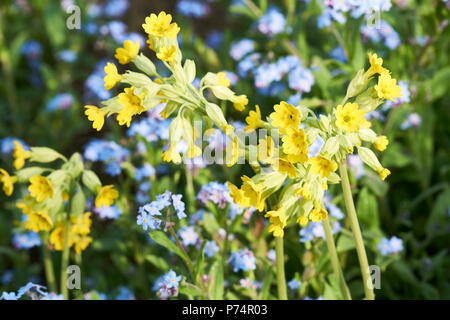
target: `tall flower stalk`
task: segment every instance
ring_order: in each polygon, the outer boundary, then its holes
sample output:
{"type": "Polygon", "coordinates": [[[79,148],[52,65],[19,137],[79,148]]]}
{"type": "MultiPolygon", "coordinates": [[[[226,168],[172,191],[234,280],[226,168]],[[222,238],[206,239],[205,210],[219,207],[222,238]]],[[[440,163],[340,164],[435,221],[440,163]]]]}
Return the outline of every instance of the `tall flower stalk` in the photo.
{"type": "Polygon", "coordinates": [[[275,237],[276,247],[276,262],[277,280],[277,284],[278,294],[279,300],[287,300],[287,291],[285,274],[284,255],[284,246],[283,237],[275,237]]]}
{"type": "Polygon", "coordinates": [[[370,300],[374,300],[375,296],[374,295],[373,289],[369,284],[371,280],[370,277],[369,265],[359,224],[354,204],[346,166],[345,162],[341,162],[340,167],[340,172],[342,180],[341,183],[344,195],[345,202],[347,213],[351,223],[351,227],[356,245],[357,252],[363,279],[363,282],[366,299],[370,300]]]}

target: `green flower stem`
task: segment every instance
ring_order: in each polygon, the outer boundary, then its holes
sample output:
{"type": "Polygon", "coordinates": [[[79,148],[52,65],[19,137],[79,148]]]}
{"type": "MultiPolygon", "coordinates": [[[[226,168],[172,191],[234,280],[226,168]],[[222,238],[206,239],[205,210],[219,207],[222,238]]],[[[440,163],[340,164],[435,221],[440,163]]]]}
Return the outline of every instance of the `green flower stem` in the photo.
{"type": "Polygon", "coordinates": [[[65,225],[64,239],[64,243],[61,260],[61,282],[60,284],[61,288],[61,292],[63,295],[65,300],[68,300],[69,298],[68,290],[67,285],[67,269],[69,261],[69,255],[70,251],[69,244],[69,237],[70,223],[69,219],[70,217],[68,213],[67,215],[65,225]]]}
{"type": "Polygon", "coordinates": [[[278,294],[279,300],[287,300],[287,291],[285,275],[284,260],[284,251],[283,244],[284,246],[283,237],[275,237],[276,245],[276,260],[277,278],[278,294]]]}
{"type": "Polygon", "coordinates": [[[194,212],[195,210],[195,193],[193,179],[192,173],[186,164],[185,168],[185,172],[187,185],[186,193],[187,192],[188,203],[188,207],[190,212],[194,212]]]}
{"type": "Polygon", "coordinates": [[[347,171],[347,167],[345,161],[341,161],[340,166],[341,184],[343,190],[347,213],[351,223],[351,226],[355,242],[362,275],[366,299],[370,300],[374,300],[374,294],[373,289],[369,287],[370,275],[368,261],[364,245],[360,228],[354,204],[350,185],[347,171]]]}
{"type": "Polygon", "coordinates": [[[351,295],[347,285],[339,262],[335,244],[330,225],[329,219],[325,219],[327,220],[323,220],[323,224],[326,237],[326,241],[333,269],[335,276],[338,281],[342,294],[345,300],[351,300],[351,295]]]}
{"type": "Polygon", "coordinates": [[[170,224],[169,230],[171,234],[175,240],[176,244],[183,254],[184,255],[186,264],[188,267],[193,276],[195,275],[195,271],[194,266],[189,256],[183,247],[176,233],[171,225],[170,224]]]}
{"type": "Polygon", "coordinates": [[[43,244],[42,246],[44,258],[44,264],[47,282],[48,287],[51,292],[57,292],[56,282],[53,265],[50,251],[48,247],[48,232],[45,232],[41,237],[42,242],[43,244]]]}

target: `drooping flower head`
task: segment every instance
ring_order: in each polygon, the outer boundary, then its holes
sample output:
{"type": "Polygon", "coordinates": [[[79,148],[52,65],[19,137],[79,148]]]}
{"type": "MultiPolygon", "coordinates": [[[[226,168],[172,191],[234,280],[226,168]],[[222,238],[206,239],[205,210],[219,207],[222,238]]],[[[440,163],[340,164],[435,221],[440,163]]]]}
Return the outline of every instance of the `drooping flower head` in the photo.
{"type": "Polygon", "coordinates": [[[280,133],[287,133],[289,129],[297,130],[300,124],[300,111],[292,105],[282,101],[281,103],[274,106],[275,112],[271,113],[270,117],[272,120],[272,125],[280,129],[280,133]]]}
{"type": "Polygon", "coordinates": [[[171,23],[172,19],[171,14],[167,14],[163,11],[157,15],[152,13],[149,17],[146,17],[145,22],[142,26],[147,34],[151,36],[162,37],[166,37],[174,40],[180,29],[176,23],[171,23]]]}
{"type": "Polygon", "coordinates": [[[115,190],[113,185],[106,185],[108,186],[103,186],[99,191],[95,199],[95,205],[98,209],[102,206],[103,206],[107,207],[113,205],[115,199],[118,198],[119,194],[117,190],[115,190]]]}
{"type": "Polygon", "coordinates": [[[47,178],[38,174],[34,175],[30,178],[30,185],[28,189],[32,197],[37,198],[35,199],[39,202],[43,202],[45,199],[54,197],[53,196],[54,192],[52,184],[47,178]]]}
{"type": "Polygon", "coordinates": [[[338,105],[335,111],[336,121],[336,126],[345,131],[349,133],[355,132],[362,128],[366,128],[370,127],[370,123],[364,116],[366,112],[364,110],[360,109],[357,103],[352,103],[348,102],[344,106],[338,105]]]}

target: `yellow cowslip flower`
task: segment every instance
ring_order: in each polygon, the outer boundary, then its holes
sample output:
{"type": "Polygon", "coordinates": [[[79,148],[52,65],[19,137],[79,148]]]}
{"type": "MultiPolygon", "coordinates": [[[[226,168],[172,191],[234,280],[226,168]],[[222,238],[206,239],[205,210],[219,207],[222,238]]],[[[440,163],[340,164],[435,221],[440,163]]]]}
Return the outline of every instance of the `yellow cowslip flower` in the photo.
{"type": "Polygon", "coordinates": [[[249,203],[254,206],[257,210],[261,212],[265,209],[266,205],[265,203],[265,199],[262,198],[262,194],[263,186],[259,184],[254,183],[252,179],[247,176],[243,175],[241,178],[242,182],[243,180],[243,186],[242,184],[241,189],[244,193],[244,197],[248,198],[249,199],[249,203]]]}
{"type": "Polygon", "coordinates": [[[125,40],[123,44],[123,48],[117,48],[116,51],[115,57],[119,62],[121,64],[126,64],[130,62],[136,57],[139,52],[140,46],[139,41],[136,41],[136,43],[134,43],[130,40],[125,40]]]}
{"type": "Polygon", "coordinates": [[[217,77],[219,86],[229,87],[230,85],[230,81],[227,77],[225,72],[219,72],[218,74],[217,72],[217,77]]]}
{"type": "Polygon", "coordinates": [[[95,106],[91,105],[86,105],[85,115],[87,115],[89,121],[92,121],[92,127],[98,131],[100,131],[102,128],[104,124],[104,118],[106,114],[106,112],[99,108],[95,106]]]}
{"type": "Polygon", "coordinates": [[[177,48],[173,45],[169,46],[171,47],[164,46],[161,48],[159,50],[157,54],[157,58],[161,59],[159,60],[165,61],[172,65],[174,64],[176,56],[177,56],[177,48]]]}
{"type": "Polygon", "coordinates": [[[92,221],[90,217],[91,216],[91,212],[85,212],[84,214],[76,217],[71,217],[71,224],[72,222],[71,229],[71,233],[74,233],[82,235],[86,235],[90,233],[90,228],[92,224],[92,221]]]}
{"type": "MultiPolygon", "coordinates": [[[[64,246],[65,234],[65,225],[61,223],[59,223],[53,230],[50,235],[49,241],[53,246],[54,250],[59,251],[63,250],[64,246]]],[[[70,244],[70,239],[69,242],[70,244]]]]}
{"type": "Polygon", "coordinates": [[[251,110],[245,120],[248,125],[244,128],[246,132],[250,132],[257,129],[258,128],[263,126],[263,123],[261,119],[261,114],[260,110],[259,105],[255,105],[255,111],[251,110]]]}
{"type": "Polygon", "coordinates": [[[364,110],[360,109],[357,103],[352,103],[348,102],[344,106],[338,105],[335,111],[336,120],[335,122],[337,127],[349,133],[355,132],[362,128],[366,128],[370,127],[370,123],[364,116],[366,112],[364,110]]]}
{"type": "Polygon", "coordinates": [[[95,199],[95,205],[98,209],[102,206],[108,207],[112,205],[113,205],[115,199],[118,198],[119,194],[117,190],[115,190],[113,185],[106,185],[108,186],[103,186],[99,191],[95,199]]]}
{"type": "Polygon", "coordinates": [[[246,95],[238,95],[240,96],[235,96],[232,101],[233,102],[233,106],[236,110],[241,112],[242,111],[246,108],[245,107],[248,103],[248,99],[246,95]]]}
{"type": "Polygon", "coordinates": [[[309,220],[308,219],[308,218],[302,215],[298,217],[296,221],[296,223],[297,223],[301,226],[305,226],[307,225],[309,220]]]}
{"type": "Polygon", "coordinates": [[[146,17],[145,22],[142,26],[146,33],[152,36],[162,37],[166,37],[170,39],[175,39],[180,29],[176,23],[171,23],[172,18],[171,14],[167,14],[163,11],[157,15],[152,13],[149,17],[146,17]]]}
{"type": "Polygon", "coordinates": [[[48,198],[53,198],[54,192],[53,187],[50,181],[45,177],[38,174],[34,174],[29,180],[30,181],[30,185],[28,188],[29,191],[31,196],[35,198],[37,202],[42,202],[48,198]]]}
{"type": "Polygon", "coordinates": [[[151,36],[149,35],[147,42],[149,49],[153,51],[155,50],[154,47],[153,40],[151,36]]]}
{"type": "Polygon", "coordinates": [[[239,156],[239,149],[238,138],[234,135],[232,143],[229,143],[226,148],[226,153],[225,160],[227,167],[230,167],[237,163],[239,156]]]}
{"type": "Polygon", "coordinates": [[[300,197],[303,197],[305,199],[310,200],[312,196],[310,190],[309,186],[307,183],[300,188],[296,190],[296,194],[300,197]]]}
{"type": "Polygon", "coordinates": [[[300,123],[300,117],[301,115],[299,110],[292,105],[282,101],[281,103],[274,106],[275,113],[274,111],[269,115],[272,120],[272,125],[280,129],[280,133],[285,134],[290,129],[298,130],[300,123]]]}
{"type": "Polygon", "coordinates": [[[315,208],[310,212],[309,216],[310,220],[311,220],[314,222],[319,222],[322,220],[326,220],[328,216],[328,212],[323,208],[315,208]]]}
{"type": "Polygon", "coordinates": [[[6,196],[11,196],[14,190],[14,183],[17,182],[17,177],[13,176],[10,176],[8,172],[5,170],[1,168],[0,169],[0,181],[3,185],[3,190],[6,196]]]}
{"type": "Polygon", "coordinates": [[[261,161],[267,163],[271,163],[274,161],[275,149],[275,145],[272,138],[269,136],[267,136],[266,140],[262,139],[259,140],[258,151],[258,156],[257,154],[259,161],[261,161]]]}
{"type": "Polygon", "coordinates": [[[290,178],[296,178],[297,176],[297,172],[295,166],[290,162],[286,160],[280,158],[276,160],[275,159],[275,164],[274,166],[276,170],[283,174],[287,174],[290,178]]]}
{"type": "Polygon", "coordinates": [[[244,191],[238,188],[233,184],[229,182],[227,184],[230,194],[231,198],[233,199],[234,203],[239,204],[240,210],[244,209],[242,207],[246,208],[250,207],[250,204],[249,199],[244,196],[244,191]]]}
{"type": "Polygon", "coordinates": [[[51,229],[53,225],[53,223],[51,219],[46,211],[34,211],[27,215],[27,219],[26,220],[23,224],[26,229],[31,230],[35,232],[43,231],[47,231],[51,229]]]}
{"type": "Polygon", "coordinates": [[[307,157],[308,151],[308,147],[307,138],[304,130],[300,128],[292,129],[288,131],[286,135],[282,138],[283,144],[283,151],[288,155],[287,160],[293,163],[299,162],[303,163],[309,158],[307,157]]]}
{"type": "Polygon", "coordinates": [[[392,101],[396,101],[393,99],[402,97],[401,88],[397,83],[397,79],[392,79],[390,75],[386,73],[384,73],[379,76],[378,80],[378,84],[374,86],[375,89],[379,98],[383,98],[392,101]]]}
{"type": "Polygon", "coordinates": [[[311,170],[314,174],[318,174],[319,175],[323,178],[325,178],[329,176],[331,172],[333,172],[337,170],[338,166],[335,162],[325,157],[319,155],[308,160],[308,163],[311,164],[311,170]]]}
{"type": "Polygon", "coordinates": [[[380,151],[384,151],[389,143],[389,141],[387,137],[383,135],[382,136],[378,136],[375,140],[373,144],[376,149],[380,151]]]}
{"type": "Polygon", "coordinates": [[[70,236],[70,242],[74,247],[76,254],[81,254],[81,252],[85,250],[93,240],[93,238],[86,235],[74,234],[70,236]]]}
{"type": "Polygon", "coordinates": [[[124,89],[124,92],[118,95],[118,101],[124,106],[118,114],[117,119],[120,126],[125,124],[129,127],[133,116],[137,114],[141,114],[145,109],[143,105],[143,99],[139,95],[135,93],[135,88],[134,86],[124,89]]]}
{"type": "Polygon", "coordinates": [[[162,156],[163,161],[168,162],[173,161],[171,162],[177,163],[175,164],[181,163],[181,157],[179,153],[177,151],[175,146],[170,146],[168,150],[163,153],[162,156]]]}
{"type": "Polygon", "coordinates": [[[377,54],[368,53],[370,65],[371,65],[369,69],[367,71],[367,76],[369,77],[377,73],[381,75],[381,74],[385,73],[389,74],[389,70],[383,67],[382,68],[383,60],[382,58],[377,56],[377,54]]]}
{"type": "Polygon", "coordinates": [[[202,149],[197,146],[193,143],[190,143],[188,149],[187,154],[189,158],[193,158],[201,155],[202,153],[202,149]]]}
{"type": "Polygon", "coordinates": [[[104,78],[104,86],[106,90],[109,90],[113,88],[118,82],[122,80],[122,76],[119,74],[116,66],[114,63],[108,62],[104,68],[106,75],[104,78]]]}
{"type": "Polygon", "coordinates": [[[389,176],[391,174],[390,170],[386,169],[387,168],[383,168],[377,173],[379,173],[380,179],[384,181],[388,175],[389,176]]]}
{"type": "Polygon", "coordinates": [[[287,220],[285,214],[285,209],[281,206],[278,210],[274,211],[270,211],[266,213],[265,217],[270,219],[269,220],[270,224],[268,228],[268,231],[273,233],[274,238],[275,237],[283,237],[284,235],[284,230],[283,230],[286,225],[287,220]]]}
{"type": "Polygon", "coordinates": [[[25,150],[20,142],[16,140],[14,140],[14,149],[13,156],[14,160],[13,164],[16,170],[20,170],[24,166],[25,162],[25,160],[31,157],[31,151],[25,151],[25,150]]]}

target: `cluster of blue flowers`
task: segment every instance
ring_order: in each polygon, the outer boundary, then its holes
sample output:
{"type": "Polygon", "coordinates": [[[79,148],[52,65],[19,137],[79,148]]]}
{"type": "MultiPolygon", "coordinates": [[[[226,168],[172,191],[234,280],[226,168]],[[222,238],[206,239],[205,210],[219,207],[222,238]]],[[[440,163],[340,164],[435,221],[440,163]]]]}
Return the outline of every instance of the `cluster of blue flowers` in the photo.
{"type": "Polygon", "coordinates": [[[392,5],[390,0],[367,0],[363,1],[347,0],[324,0],[321,2],[322,6],[322,13],[318,19],[318,27],[322,28],[330,25],[333,20],[341,24],[345,23],[346,21],[345,13],[350,12],[351,18],[358,18],[362,16],[370,17],[375,14],[375,12],[389,11],[392,5]]]}
{"type": "Polygon", "coordinates": [[[406,130],[410,128],[418,128],[421,124],[422,120],[420,115],[416,113],[410,113],[405,120],[401,123],[400,127],[402,130],[406,130]]]}
{"type": "Polygon", "coordinates": [[[202,186],[201,189],[197,195],[197,199],[204,205],[207,205],[210,200],[220,208],[223,209],[228,205],[228,216],[232,221],[238,215],[242,214],[243,210],[244,209],[240,209],[239,205],[234,202],[230,195],[228,187],[226,183],[222,184],[214,181],[202,186]]]}
{"type": "Polygon", "coordinates": [[[157,292],[161,299],[166,299],[169,297],[178,295],[178,290],[179,284],[182,279],[182,275],[178,275],[171,269],[168,273],[163,275],[156,280],[152,289],[157,292]]]}
{"type": "Polygon", "coordinates": [[[13,246],[17,249],[25,249],[27,250],[33,247],[42,245],[41,244],[41,240],[39,234],[35,232],[31,231],[24,233],[17,233],[19,232],[14,233],[12,240],[13,246]]]}
{"type": "Polygon", "coordinates": [[[387,238],[382,238],[379,244],[378,243],[378,248],[383,256],[390,254],[396,254],[402,251],[403,249],[403,240],[394,236],[389,239],[387,238]]]}
{"type": "Polygon", "coordinates": [[[235,252],[231,252],[230,256],[227,262],[231,264],[234,272],[238,272],[240,270],[245,271],[243,272],[250,270],[255,270],[256,268],[256,259],[253,253],[253,252],[246,248],[245,248],[235,252]]]}
{"type": "Polygon", "coordinates": [[[0,295],[0,300],[18,300],[26,295],[33,300],[63,300],[63,295],[58,295],[54,293],[49,293],[45,291],[47,287],[36,284],[29,282],[24,286],[20,288],[17,292],[3,292],[1,296],[0,295]]]}
{"type": "Polygon", "coordinates": [[[392,50],[397,48],[401,43],[400,38],[398,34],[388,22],[384,20],[380,20],[379,25],[375,27],[364,25],[361,26],[361,33],[364,39],[368,39],[373,42],[378,42],[383,41],[385,46],[392,50]]]}
{"type": "Polygon", "coordinates": [[[169,191],[165,191],[165,192],[157,196],[155,201],[153,201],[139,208],[139,214],[137,217],[137,224],[142,226],[144,230],[150,229],[152,230],[161,228],[162,221],[159,217],[162,215],[161,212],[163,209],[168,208],[172,205],[176,212],[178,218],[181,219],[186,217],[185,210],[185,204],[181,199],[183,195],[177,194],[173,194],[169,191]]]}
{"type": "Polygon", "coordinates": [[[247,39],[244,39],[231,45],[230,54],[234,60],[239,61],[237,67],[237,71],[240,77],[248,77],[251,71],[253,73],[255,86],[261,94],[273,96],[280,95],[286,89],[286,85],[281,81],[286,74],[287,76],[288,87],[297,93],[289,99],[296,104],[300,101],[302,93],[311,91],[311,87],[314,85],[315,81],[313,74],[310,69],[306,68],[298,57],[292,55],[281,57],[277,60],[272,62],[261,61],[262,55],[254,52],[255,48],[255,44],[253,40],[247,39]]]}
{"type": "Polygon", "coordinates": [[[106,173],[112,176],[118,176],[122,170],[121,166],[121,162],[126,161],[130,153],[128,149],[124,148],[115,142],[105,140],[95,139],[91,140],[85,148],[84,155],[85,159],[94,162],[98,161],[102,162],[106,165],[105,170],[106,173]]]}
{"type": "Polygon", "coordinates": [[[270,7],[265,14],[260,17],[258,22],[257,27],[260,32],[269,36],[272,36],[283,32],[286,24],[286,17],[282,14],[278,8],[274,7],[270,7]]]}
{"type": "Polygon", "coordinates": [[[191,0],[179,0],[176,6],[177,11],[183,15],[189,17],[200,18],[204,17],[210,13],[211,9],[208,3],[204,3],[203,1],[191,0]]]}
{"type": "Polygon", "coordinates": [[[110,219],[114,220],[118,219],[121,215],[122,214],[122,210],[116,205],[111,205],[113,206],[107,206],[109,207],[102,206],[99,208],[94,208],[94,212],[96,212],[101,219],[110,219]]]}
{"type": "Polygon", "coordinates": [[[71,108],[74,102],[74,98],[72,94],[66,93],[61,93],[63,94],[58,94],[49,101],[46,106],[46,111],[51,112],[55,111],[56,110],[66,110],[71,108]]]}

